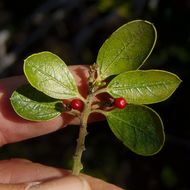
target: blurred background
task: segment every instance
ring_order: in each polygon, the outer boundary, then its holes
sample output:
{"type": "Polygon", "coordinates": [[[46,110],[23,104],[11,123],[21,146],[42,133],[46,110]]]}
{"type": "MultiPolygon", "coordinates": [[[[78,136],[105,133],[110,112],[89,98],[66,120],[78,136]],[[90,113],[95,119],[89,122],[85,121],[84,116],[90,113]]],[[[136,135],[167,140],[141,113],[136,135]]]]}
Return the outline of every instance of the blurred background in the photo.
{"type": "MultiPolygon", "coordinates": [[[[91,64],[95,62],[98,50],[104,41],[113,31],[126,22],[136,19],[145,19],[153,22],[157,29],[158,33],[158,41],[154,50],[143,69],[162,69],[176,73],[183,81],[183,82],[172,97],[166,101],[152,106],[161,116],[165,125],[166,141],[164,148],[157,155],[149,157],[144,157],[134,154],[116,139],[108,127],[106,121],[90,124],[89,129],[89,134],[86,141],[87,150],[83,156],[84,172],[103,179],[129,190],[171,190],[190,190],[190,184],[189,179],[190,163],[190,129],[189,122],[190,112],[189,110],[190,84],[190,0],[133,0],[44,0],[22,1],[0,0],[0,78],[23,74],[22,68],[24,59],[33,53],[48,50],[60,56],[68,65],[77,64],[91,64]]],[[[72,156],[75,149],[76,139],[78,135],[78,128],[75,126],[69,126],[64,129],[51,134],[17,143],[4,146],[0,150],[0,159],[6,159],[14,157],[26,158],[36,162],[58,167],[71,168],[72,164],[72,156]]]]}

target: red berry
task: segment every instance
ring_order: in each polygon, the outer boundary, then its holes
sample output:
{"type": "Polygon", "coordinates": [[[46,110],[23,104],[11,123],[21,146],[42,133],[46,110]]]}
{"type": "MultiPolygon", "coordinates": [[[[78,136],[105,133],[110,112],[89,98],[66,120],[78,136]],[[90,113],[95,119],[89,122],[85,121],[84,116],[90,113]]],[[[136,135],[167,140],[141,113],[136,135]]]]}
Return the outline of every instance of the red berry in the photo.
{"type": "Polygon", "coordinates": [[[83,100],[82,102],[80,99],[73,99],[71,102],[71,108],[77,110],[82,111],[84,106],[83,100]]]}
{"type": "Polygon", "coordinates": [[[115,106],[120,109],[124,109],[126,107],[127,103],[125,99],[126,98],[120,97],[118,98],[116,98],[115,101],[115,106]]]}

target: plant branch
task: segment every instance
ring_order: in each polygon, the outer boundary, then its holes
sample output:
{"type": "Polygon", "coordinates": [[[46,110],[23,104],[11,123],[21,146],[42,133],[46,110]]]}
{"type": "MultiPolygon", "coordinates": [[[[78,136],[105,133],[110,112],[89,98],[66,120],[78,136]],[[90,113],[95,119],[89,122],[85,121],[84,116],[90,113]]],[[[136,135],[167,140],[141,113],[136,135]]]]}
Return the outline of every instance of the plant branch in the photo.
{"type": "Polygon", "coordinates": [[[94,96],[91,94],[89,94],[85,103],[85,106],[83,112],[81,114],[80,120],[81,126],[80,124],[79,138],[77,140],[77,145],[74,157],[74,162],[72,172],[73,175],[79,175],[80,172],[83,168],[83,166],[81,162],[82,154],[85,149],[85,138],[88,133],[87,130],[87,123],[89,115],[91,111],[91,104],[94,96]]]}
{"type": "Polygon", "coordinates": [[[93,85],[95,80],[95,75],[97,67],[96,65],[92,65],[94,66],[90,67],[89,74],[88,82],[89,86],[89,93],[86,100],[85,100],[82,98],[81,98],[84,102],[84,109],[80,116],[80,127],[79,136],[77,140],[77,144],[75,153],[74,158],[74,162],[72,172],[73,175],[79,175],[80,172],[83,168],[83,166],[81,162],[82,154],[85,149],[85,140],[87,133],[88,135],[87,128],[87,124],[90,113],[92,113],[92,103],[94,99],[94,98],[97,94],[102,93],[106,91],[105,88],[103,88],[99,90],[97,90],[97,86],[95,86],[93,85]]]}

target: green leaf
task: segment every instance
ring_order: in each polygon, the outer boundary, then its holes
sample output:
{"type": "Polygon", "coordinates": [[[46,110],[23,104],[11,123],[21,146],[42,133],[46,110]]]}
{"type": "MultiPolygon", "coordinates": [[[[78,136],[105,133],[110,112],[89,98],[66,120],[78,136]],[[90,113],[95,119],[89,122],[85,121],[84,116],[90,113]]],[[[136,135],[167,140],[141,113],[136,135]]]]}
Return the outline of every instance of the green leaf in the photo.
{"type": "Polygon", "coordinates": [[[138,70],[136,71],[131,71],[123,73],[117,76],[108,84],[107,88],[107,92],[114,97],[123,97],[126,99],[128,103],[141,104],[150,104],[160,102],[165,100],[170,97],[179,85],[181,81],[175,74],[169,72],[158,70],[148,70],[146,71],[138,70]]]}
{"type": "Polygon", "coordinates": [[[54,99],[46,95],[41,92],[36,90],[36,89],[29,85],[25,85],[15,90],[10,98],[13,108],[18,115],[25,119],[34,121],[38,121],[49,120],[54,118],[58,116],[64,111],[62,101],[54,99]]]}
{"type": "Polygon", "coordinates": [[[33,87],[49,96],[53,98],[62,99],[66,99],[70,98],[79,97],[79,94],[76,83],[71,73],[66,65],[59,57],[52,53],[48,52],[43,52],[35,54],[34,54],[28,57],[24,62],[24,72],[29,82],[33,87]]]}
{"type": "Polygon", "coordinates": [[[149,56],[153,49],[155,45],[157,37],[157,33],[155,28],[153,24],[147,21],[141,20],[136,20],[126,24],[122,26],[113,33],[110,38],[107,39],[100,49],[98,54],[97,61],[98,67],[99,65],[98,72],[98,80],[102,80],[112,75],[115,75],[126,71],[138,69],[146,60],[149,56]]]}
{"type": "Polygon", "coordinates": [[[141,105],[129,105],[123,110],[115,109],[109,112],[105,112],[106,117],[108,121],[108,123],[111,129],[117,138],[123,142],[126,146],[134,152],[138,154],[146,156],[156,154],[162,147],[164,143],[165,138],[163,126],[161,119],[157,113],[148,107],[141,105]]]}

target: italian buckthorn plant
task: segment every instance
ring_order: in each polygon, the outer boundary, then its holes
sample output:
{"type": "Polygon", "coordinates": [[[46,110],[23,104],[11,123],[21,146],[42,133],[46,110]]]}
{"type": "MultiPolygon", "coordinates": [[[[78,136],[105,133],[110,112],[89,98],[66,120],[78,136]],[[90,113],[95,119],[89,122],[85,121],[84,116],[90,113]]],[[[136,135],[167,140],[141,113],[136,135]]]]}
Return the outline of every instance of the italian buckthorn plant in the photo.
{"type": "Polygon", "coordinates": [[[87,123],[89,115],[96,113],[100,113],[104,115],[112,131],[119,140],[132,151],[137,154],[146,156],[153,155],[160,151],[163,146],[165,138],[164,132],[163,123],[159,115],[147,105],[157,103],[168,99],[175,91],[181,82],[180,78],[174,74],[163,70],[139,70],[151,53],[155,45],[157,38],[157,34],[156,29],[152,23],[144,20],[134,20],[122,26],[118,29],[104,42],[99,51],[97,57],[96,62],[89,67],[89,76],[86,82],[88,83],[88,93],[85,98],[80,94],[74,77],[63,60],[56,55],[47,51],[31,55],[24,62],[24,73],[29,83],[20,87],[14,91],[10,99],[12,105],[16,113],[23,118],[32,121],[44,121],[53,119],[66,112],[80,119],[80,127],[78,140],[74,157],[72,173],[77,176],[83,168],[81,160],[82,154],[85,149],[85,138],[87,134],[87,123]],[[109,98],[104,102],[98,101],[97,96],[103,93],[109,98]]]}

